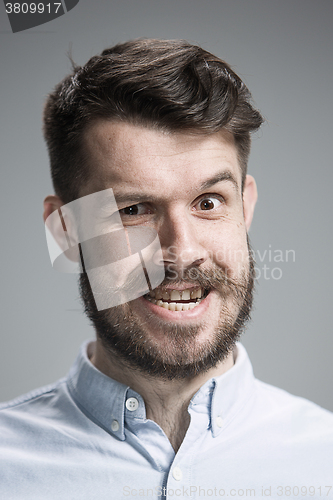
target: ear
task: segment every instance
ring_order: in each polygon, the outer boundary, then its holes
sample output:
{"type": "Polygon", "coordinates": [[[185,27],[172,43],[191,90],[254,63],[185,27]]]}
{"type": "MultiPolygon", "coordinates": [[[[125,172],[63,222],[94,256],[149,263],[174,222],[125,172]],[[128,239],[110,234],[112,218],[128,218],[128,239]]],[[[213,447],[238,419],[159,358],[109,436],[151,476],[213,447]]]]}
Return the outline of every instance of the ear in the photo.
{"type": "Polygon", "coordinates": [[[250,175],[246,175],[243,193],[243,210],[245,223],[247,231],[249,231],[254,213],[254,209],[257,201],[258,196],[256,183],[254,178],[250,175]]]}
{"type": "Polygon", "coordinates": [[[43,205],[44,206],[43,219],[45,223],[47,221],[46,220],[50,214],[57,210],[63,205],[65,204],[63,202],[58,196],[54,195],[50,195],[45,198],[43,205]]]}
{"type": "MultiPolygon", "coordinates": [[[[52,264],[53,266],[56,259],[63,253],[67,259],[73,262],[79,262],[79,255],[76,235],[74,226],[65,214],[59,211],[60,208],[66,204],[56,195],[48,195],[44,201],[44,208],[43,219],[48,230],[47,235],[48,246],[52,264]],[[54,215],[50,217],[53,213],[54,215]]],[[[60,270],[64,270],[66,267],[64,264],[64,258],[57,265],[60,270]]],[[[65,272],[74,272],[66,270],[65,272]]]]}

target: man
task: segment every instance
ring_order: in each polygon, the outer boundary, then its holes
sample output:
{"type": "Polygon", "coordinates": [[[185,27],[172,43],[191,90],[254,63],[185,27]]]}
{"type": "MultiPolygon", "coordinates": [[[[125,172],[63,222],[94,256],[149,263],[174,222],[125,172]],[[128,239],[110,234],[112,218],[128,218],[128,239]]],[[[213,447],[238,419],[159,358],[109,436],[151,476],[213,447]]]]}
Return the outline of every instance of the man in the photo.
{"type": "Polygon", "coordinates": [[[249,316],[252,304],[253,264],[247,236],[257,197],[255,180],[246,173],[251,133],[259,128],[263,119],[251,103],[248,89],[226,63],[200,48],[183,41],[140,40],[118,45],[97,56],[65,78],[48,98],[45,109],[44,129],[50,157],[55,194],[44,199],[44,218],[61,250],[50,255],[54,263],[65,254],[72,263],[79,260],[81,294],[86,312],[96,330],[97,340],[84,345],[67,378],[3,405],[0,419],[3,456],[0,471],[0,490],[4,499],[60,499],[183,498],[265,496],[276,498],[309,498],[332,497],[333,415],[313,404],[255,380],[245,349],[237,342],[249,316]]]}

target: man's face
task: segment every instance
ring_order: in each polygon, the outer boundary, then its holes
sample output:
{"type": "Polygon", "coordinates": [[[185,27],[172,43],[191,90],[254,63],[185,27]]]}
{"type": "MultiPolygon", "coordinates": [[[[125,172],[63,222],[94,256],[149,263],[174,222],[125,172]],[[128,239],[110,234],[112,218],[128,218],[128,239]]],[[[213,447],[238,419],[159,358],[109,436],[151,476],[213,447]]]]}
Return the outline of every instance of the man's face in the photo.
{"type": "Polygon", "coordinates": [[[167,275],[163,283],[149,294],[125,304],[103,311],[96,311],[86,275],[81,277],[81,289],[87,312],[93,321],[105,347],[133,366],[157,375],[172,377],[184,377],[212,367],[228,354],[249,314],[252,298],[252,281],[247,240],[247,232],[251,221],[257,194],[253,178],[247,177],[243,197],[241,173],[232,135],[225,131],[209,135],[193,133],[169,133],[128,124],[100,120],[89,127],[83,136],[89,164],[93,175],[81,196],[112,187],[124,227],[151,227],[158,233],[167,275]]]}

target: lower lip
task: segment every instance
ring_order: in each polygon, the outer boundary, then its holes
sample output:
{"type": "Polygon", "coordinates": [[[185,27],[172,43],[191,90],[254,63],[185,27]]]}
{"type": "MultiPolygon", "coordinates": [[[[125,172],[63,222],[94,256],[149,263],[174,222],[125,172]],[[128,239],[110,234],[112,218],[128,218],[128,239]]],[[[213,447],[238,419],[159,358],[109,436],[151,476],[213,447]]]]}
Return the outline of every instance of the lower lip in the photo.
{"type": "Polygon", "coordinates": [[[191,310],[183,311],[173,311],[166,309],[151,302],[143,297],[141,297],[138,299],[144,307],[148,308],[151,312],[155,314],[164,319],[171,321],[177,321],[195,319],[204,314],[208,308],[210,303],[211,299],[212,292],[209,292],[206,298],[200,301],[200,303],[191,310]]]}

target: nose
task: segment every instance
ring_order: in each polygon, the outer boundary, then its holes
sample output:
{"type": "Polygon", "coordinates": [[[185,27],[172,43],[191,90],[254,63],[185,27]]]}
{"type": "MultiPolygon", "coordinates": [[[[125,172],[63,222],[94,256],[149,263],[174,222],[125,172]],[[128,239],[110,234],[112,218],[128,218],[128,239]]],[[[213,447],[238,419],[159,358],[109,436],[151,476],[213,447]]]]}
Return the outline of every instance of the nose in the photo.
{"type": "Polygon", "coordinates": [[[159,229],[159,236],[163,254],[164,264],[181,269],[196,267],[204,263],[208,258],[209,254],[203,237],[202,230],[188,214],[181,214],[168,214],[164,219],[159,229]]]}

